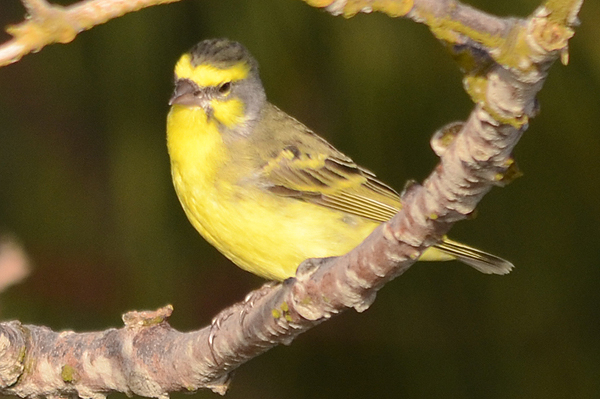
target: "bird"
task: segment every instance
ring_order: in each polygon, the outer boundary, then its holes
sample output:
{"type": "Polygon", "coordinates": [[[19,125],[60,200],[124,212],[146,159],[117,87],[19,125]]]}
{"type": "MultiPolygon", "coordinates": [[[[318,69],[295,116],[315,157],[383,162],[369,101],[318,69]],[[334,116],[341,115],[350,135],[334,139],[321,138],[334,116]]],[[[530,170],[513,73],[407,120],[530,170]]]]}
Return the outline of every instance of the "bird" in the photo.
{"type": "MultiPolygon", "coordinates": [[[[269,102],[259,75],[259,63],[241,43],[220,38],[201,41],[180,57],[174,71],[174,90],[169,102],[170,108],[167,118],[167,144],[174,187],[185,214],[196,230],[212,245],[239,267],[266,279],[280,281],[293,277],[299,264],[310,258],[323,258],[343,255],[361,243],[376,227],[392,218],[402,207],[401,196],[393,189],[376,178],[375,174],[357,164],[303,124],[269,102]]],[[[506,274],[514,267],[509,261],[446,238],[424,251],[419,260],[459,260],[486,274],[506,274]]]]}

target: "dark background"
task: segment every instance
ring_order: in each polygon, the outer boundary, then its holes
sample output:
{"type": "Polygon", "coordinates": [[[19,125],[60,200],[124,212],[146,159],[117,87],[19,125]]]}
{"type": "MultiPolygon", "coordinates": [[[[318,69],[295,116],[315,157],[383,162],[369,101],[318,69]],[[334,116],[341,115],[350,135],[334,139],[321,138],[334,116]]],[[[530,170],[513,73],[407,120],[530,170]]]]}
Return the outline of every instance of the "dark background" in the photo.
{"type": "MultiPolygon", "coordinates": [[[[175,308],[171,324],[182,331],[205,327],[216,313],[261,284],[262,280],[238,269],[201,239],[185,218],[172,187],[165,143],[165,120],[174,64],[181,54],[201,39],[224,36],[243,42],[259,61],[269,100],[307,124],[392,186],[401,189],[408,178],[423,180],[437,163],[427,141],[435,130],[448,122],[466,118],[473,105],[462,90],[460,72],[443,48],[423,25],[374,13],[347,20],[324,13],[296,0],[231,1],[188,0],[131,13],[81,34],[69,45],[52,45],[0,70],[0,229],[18,236],[31,257],[34,269],[28,279],[0,295],[1,317],[63,330],[89,331],[121,326],[120,314],[133,309],[153,309],[171,302],[175,308]]],[[[495,189],[480,203],[477,219],[456,224],[451,236],[512,260],[517,268],[508,276],[486,276],[456,262],[419,264],[383,289],[371,309],[362,314],[350,311],[301,336],[289,347],[279,347],[239,368],[227,398],[359,398],[368,397],[447,398],[600,398],[600,203],[600,135],[600,4],[587,0],[581,13],[582,25],[571,42],[571,63],[567,68],[556,63],[539,98],[542,110],[518,145],[515,156],[525,175],[504,189],[495,189]]],[[[526,16],[540,3],[533,0],[479,0],[470,4],[494,14],[526,16]]],[[[0,25],[19,22],[25,13],[18,0],[0,2],[0,25]]],[[[217,397],[206,390],[195,397],[217,397]]]]}

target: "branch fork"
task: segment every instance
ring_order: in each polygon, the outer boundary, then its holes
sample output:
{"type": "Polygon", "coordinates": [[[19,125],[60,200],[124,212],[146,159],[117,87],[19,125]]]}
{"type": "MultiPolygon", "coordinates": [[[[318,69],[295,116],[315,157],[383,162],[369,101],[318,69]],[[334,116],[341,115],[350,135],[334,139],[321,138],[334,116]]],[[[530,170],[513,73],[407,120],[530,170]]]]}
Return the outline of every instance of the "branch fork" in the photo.
{"type": "MultiPolygon", "coordinates": [[[[346,255],[334,258],[306,260],[299,268],[296,277],[277,285],[269,284],[248,296],[246,300],[222,311],[207,328],[187,333],[176,332],[167,322],[172,310],[170,306],[151,312],[129,312],[123,318],[126,327],[91,333],[54,332],[46,328],[11,322],[0,323],[0,393],[25,397],[77,395],[84,398],[103,399],[110,391],[166,399],[169,392],[208,388],[221,394],[225,393],[233,371],[243,363],[279,344],[289,344],[296,336],[350,307],[362,311],[368,308],[383,285],[407,270],[427,247],[437,242],[455,223],[471,214],[480,200],[493,186],[505,184],[515,163],[510,154],[539,107],[535,99],[555,59],[567,60],[568,40],[572,37],[582,0],[548,0],[529,18],[524,20],[496,18],[455,1],[435,0],[305,0],[312,4],[350,16],[357,12],[381,11],[395,16],[401,14],[429,26],[433,34],[452,49],[460,48],[460,54],[455,53],[466,75],[463,83],[476,105],[468,120],[442,129],[432,140],[432,148],[440,157],[440,163],[422,185],[412,184],[403,193],[403,208],[394,218],[378,227],[363,243],[346,255]]],[[[17,58],[52,41],[72,41],[72,34],[134,9],[175,0],[89,0],[61,9],[40,0],[25,0],[33,17],[12,31],[17,35],[12,41],[0,47],[0,64],[17,58]],[[59,21],[52,28],[41,28],[45,17],[59,21]],[[39,32],[47,32],[48,40],[41,40],[39,32]]]]}

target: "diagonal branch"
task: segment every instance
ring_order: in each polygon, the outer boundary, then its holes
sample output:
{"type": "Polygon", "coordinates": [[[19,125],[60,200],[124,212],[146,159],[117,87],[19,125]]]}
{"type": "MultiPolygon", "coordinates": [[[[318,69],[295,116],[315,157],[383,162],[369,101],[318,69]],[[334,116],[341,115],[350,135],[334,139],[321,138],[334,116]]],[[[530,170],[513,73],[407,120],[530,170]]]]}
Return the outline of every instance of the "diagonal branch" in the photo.
{"type": "Polygon", "coordinates": [[[81,32],[120,16],[150,6],[175,2],[180,0],[87,0],[65,7],[50,4],[45,0],[22,0],[28,14],[27,18],[19,24],[7,27],[6,31],[14,37],[0,46],[0,67],[16,62],[28,53],[40,51],[44,46],[54,43],[69,43],[81,32]]]}

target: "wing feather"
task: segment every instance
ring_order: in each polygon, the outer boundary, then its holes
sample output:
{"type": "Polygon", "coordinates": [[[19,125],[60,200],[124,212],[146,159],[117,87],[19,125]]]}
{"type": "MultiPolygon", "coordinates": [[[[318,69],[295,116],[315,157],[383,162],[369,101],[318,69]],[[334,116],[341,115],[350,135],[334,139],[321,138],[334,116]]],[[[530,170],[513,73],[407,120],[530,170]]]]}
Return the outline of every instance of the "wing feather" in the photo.
{"type": "Polygon", "coordinates": [[[376,179],[374,174],[358,166],[349,159],[329,154],[312,154],[306,151],[302,151],[295,146],[287,146],[262,168],[262,175],[266,182],[267,189],[276,194],[295,198],[353,215],[379,222],[388,220],[401,208],[400,197],[393,189],[376,179]]]}

